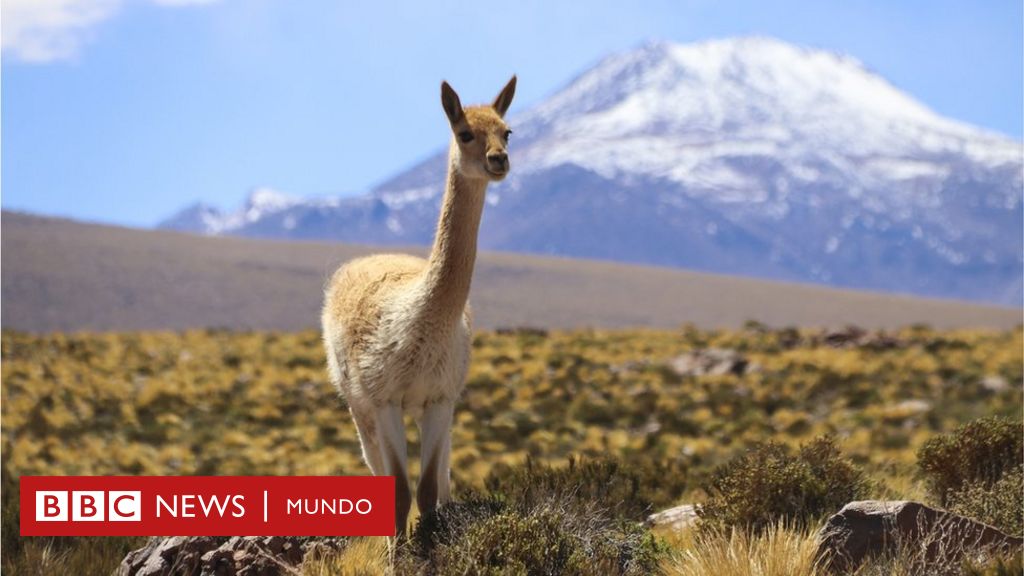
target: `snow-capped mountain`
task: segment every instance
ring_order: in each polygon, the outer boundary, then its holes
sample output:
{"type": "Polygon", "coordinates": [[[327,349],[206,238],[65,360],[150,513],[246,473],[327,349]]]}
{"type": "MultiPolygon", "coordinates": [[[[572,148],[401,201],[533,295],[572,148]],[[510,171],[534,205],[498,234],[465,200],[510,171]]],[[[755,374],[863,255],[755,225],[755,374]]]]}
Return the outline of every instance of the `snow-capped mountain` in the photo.
{"type": "MultiPolygon", "coordinates": [[[[850,57],[764,38],[740,38],[685,45],[654,43],[606,58],[545,101],[509,120],[515,132],[511,146],[512,176],[489,190],[481,236],[482,248],[610,259],[864,288],[1020,304],[1022,297],[1022,192],[1022,143],[941,117],[850,57]]],[[[214,234],[335,239],[360,243],[429,244],[443,190],[445,160],[443,151],[356,199],[301,201],[257,191],[240,212],[225,214],[197,205],[164,222],[163,227],[214,234]]]]}

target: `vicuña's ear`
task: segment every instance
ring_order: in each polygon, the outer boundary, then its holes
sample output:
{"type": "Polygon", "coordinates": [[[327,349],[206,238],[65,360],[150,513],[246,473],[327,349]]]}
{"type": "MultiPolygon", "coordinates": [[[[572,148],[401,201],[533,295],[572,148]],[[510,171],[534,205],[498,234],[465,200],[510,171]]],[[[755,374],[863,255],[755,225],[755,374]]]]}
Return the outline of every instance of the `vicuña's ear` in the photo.
{"type": "Polygon", "coordinates": [[[450,123],[453,127],[459,123],[464,119],[464,112],[459,97],[452,87],[444,80],[441,86],[441,100],[443,108],[448,118],[450,123]]]}
{"type": "Polygon", "coordinates": [[[503,117],[509,108],[512,102],[516,86],[517,78],[514,74],[509,81],[496,98],[493,103],[492,106],[499,115],[503,117]]]}

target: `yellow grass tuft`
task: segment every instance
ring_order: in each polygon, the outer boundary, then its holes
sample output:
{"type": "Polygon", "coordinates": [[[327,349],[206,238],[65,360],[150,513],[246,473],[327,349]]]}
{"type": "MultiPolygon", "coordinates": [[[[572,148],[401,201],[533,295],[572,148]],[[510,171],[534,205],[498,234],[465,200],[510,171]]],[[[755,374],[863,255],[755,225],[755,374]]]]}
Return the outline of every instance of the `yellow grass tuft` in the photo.
{"type": "Polygon", "coordinates": [[[816,576],[824,574],[815,561],[816,544],[813,531],[800,531],[778,524],[758,535],[735,530],[729,533],[702,533],[691,530],[670,534],[665,539],[671,551],[662,564],[663,572],[669,576],[816,576]]]}
{"type": "Polygon", "coordinates": [[[302,567],[302,574],[306,576],[377,576],[390,574],[390,564],[386,537],[368,537],[355,539],[342,551],[338,554],[322,556],[305,561],[302,567]]]}

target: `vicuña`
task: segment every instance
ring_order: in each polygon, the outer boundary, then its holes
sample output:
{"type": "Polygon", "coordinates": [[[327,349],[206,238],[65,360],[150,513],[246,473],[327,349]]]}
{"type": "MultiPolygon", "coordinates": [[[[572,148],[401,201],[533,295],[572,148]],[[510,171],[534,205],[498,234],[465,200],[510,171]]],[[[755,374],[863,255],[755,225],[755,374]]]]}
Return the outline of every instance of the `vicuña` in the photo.
{"type": "Polygon", "coordinates": [[[510,131],[503,118],[513,99],[517,79],[514,75],[491,105],[463,108],[458,96],[447,82],[441,84],[441,102],[452,131],[446,187],[433,246],[428,259],[398,254],[375,255],[351,261],[336,271],[326,290],[321,320],[330,378],[346,400],[356,424],[364,458],[374,475],[396,475],[396,535],[403,537],[412,500],[407,473],[407,448],[403,415],[410,414],[418,421],[421,445],[421,475],[417,491],[419,513],[426,515],[450,499],[451,430],[455,403],[464,388],[471,346],[471,313],[468,301],[477,248],[477,237],[488,183],[502,180],[510,170],[507,148],[510,131]]]}

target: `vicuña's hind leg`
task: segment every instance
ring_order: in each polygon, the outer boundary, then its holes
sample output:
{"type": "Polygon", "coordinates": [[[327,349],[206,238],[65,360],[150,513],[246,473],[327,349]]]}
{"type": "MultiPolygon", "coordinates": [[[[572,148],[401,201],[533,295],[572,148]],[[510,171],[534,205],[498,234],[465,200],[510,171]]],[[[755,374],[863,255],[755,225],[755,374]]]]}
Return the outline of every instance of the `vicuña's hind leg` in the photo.
{"type": "Polygon", "coordinates": [[[355,422],[362,449],[364,460],[370,469],[373,475],[385,475],[385,470],[379,440],[376,431],[377,427],[376,416],[375,412],[362,412],[349,408],[355,422]]]}
{"type": "Polygon", "coordinates": [[[407,464],[407,444],[401,406],[397,404],[389,404],[377,410],[377,437],[380,445],[383,471],[383,475],[396,476],[396,488],[395,515],[396,535],[400,540],[404,536],[412,499],[408,481],[407,464]]]}
{"type": "Polygon", "coordinates": [[[438,402],[425,407],[420,423],[421,445],[421,475],[417,492],[417,502],[421,516],[431,512],[440,504],[444,504],[450,499],[448,478],[449,470],[450,440],[454,406],[452,402],[438,402]]]}

